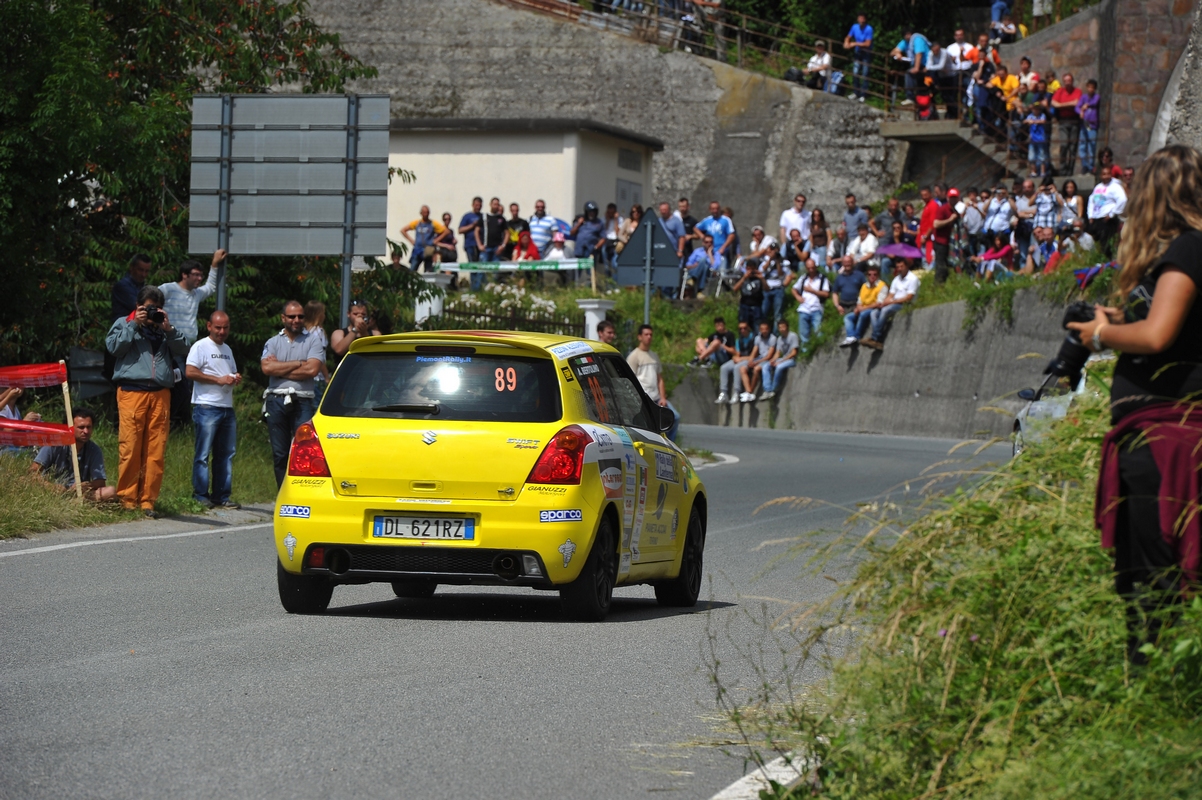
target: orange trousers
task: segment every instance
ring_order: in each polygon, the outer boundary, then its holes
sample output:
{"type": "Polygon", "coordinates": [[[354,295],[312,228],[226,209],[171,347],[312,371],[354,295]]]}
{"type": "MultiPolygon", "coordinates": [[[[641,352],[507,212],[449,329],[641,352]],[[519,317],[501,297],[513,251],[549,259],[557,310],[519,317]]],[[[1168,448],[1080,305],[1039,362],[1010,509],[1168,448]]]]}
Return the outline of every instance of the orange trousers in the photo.
{"type": "Polygon", "coordinates": [[[117,391],[117,401],[119,416],[119,473],[116,491],[118,499],[125,508],[152,509],[160,493],[164,472],[166,446],[169,428],[170,391],[165,389],[156,392],[117,391]]]}

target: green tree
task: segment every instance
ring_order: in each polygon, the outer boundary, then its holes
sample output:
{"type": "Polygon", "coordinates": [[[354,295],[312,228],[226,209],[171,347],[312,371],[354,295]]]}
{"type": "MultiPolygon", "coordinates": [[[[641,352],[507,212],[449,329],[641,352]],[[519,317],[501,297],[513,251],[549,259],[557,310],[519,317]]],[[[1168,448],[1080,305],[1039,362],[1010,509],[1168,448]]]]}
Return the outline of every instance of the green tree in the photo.
{"type": "MultiPolygon", "coordinates": [[[[175,265],[186,256],[191,96],[199,92],[342,91],[346,82],[376,73],[340,47],[338,35],[322,32],[308,14],[307,0],[6,0],[0,4],[0,60],[6,80],[0,84],[0,247],[6,258],[4,293],[0,294],[0,364],[62,357],[73,343],[98,347],[109,324],[109,291],[133,252],[149,252],[157,269],[151,281],[173,280],[175,265]]],[[[231,270],[231,313],[241,310],[261,316],[265,299],[298,294],[306,276],[327,274],[333,267],[328,262],[294,259],[240,260],[231,270]]]]}

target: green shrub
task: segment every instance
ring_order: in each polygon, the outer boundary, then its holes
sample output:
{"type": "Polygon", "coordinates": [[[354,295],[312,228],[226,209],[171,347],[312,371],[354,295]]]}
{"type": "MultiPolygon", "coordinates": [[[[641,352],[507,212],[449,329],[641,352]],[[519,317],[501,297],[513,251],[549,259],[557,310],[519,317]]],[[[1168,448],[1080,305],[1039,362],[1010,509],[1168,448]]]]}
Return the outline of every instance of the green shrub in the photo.
{"type": "MultiPolygon", "coordinates": [[[[775,635],[787,630],[783,673],[760,668],[761,684],[753,697],[737,703],[713,668],[720,703],[751,743],[813,754],[820,760],[818,796],[837,798],[1138,798],[1197,797],[1202,770],[1202,600],[1191,601],[1151,653],[1151,665],[1134,669],[1127,664],[1124,607],[1113,590],[1112,557],[1101,549],[1091,519],[1101,437],[1110,424],[1106,397],[1082,397],[1064,421],[1015,460],[996,469],[958,476],[971,481],[947,497],[926,499],[918,517],[886,502],[858,509],[840,535],[812,539],[792,555],[807,555],[824,573],[839,572],[841,560],[853,554],[857,563],[832,599],[773,620],[775,635]],[[829,675],[817,685],[800,689],[797,676],[821,666],[829,675]]],[[[809,785],[790,796],[811,796],[809,785]]]]}

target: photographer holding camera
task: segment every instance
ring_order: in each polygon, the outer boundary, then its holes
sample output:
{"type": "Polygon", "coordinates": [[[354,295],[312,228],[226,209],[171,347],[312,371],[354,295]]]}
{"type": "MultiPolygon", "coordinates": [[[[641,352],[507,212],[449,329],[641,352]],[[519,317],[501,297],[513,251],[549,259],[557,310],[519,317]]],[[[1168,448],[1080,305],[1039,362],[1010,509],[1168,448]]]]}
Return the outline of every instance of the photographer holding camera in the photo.
{"type": "Polygon", "coordinates": [[[117,388],[117,402],[119,417],[119,472],[116,496],[125,508],[140,507],[148,518],[157,518],[154,507],[162,485],[170,407],[170,390],[176,382],[173,359],[187,355],[188,346],[183,334],[173,326],[163,310],[164,295],[156,286],[143,286],[137,294],[137,307],[126,317],[114,322],[106,337],[106,347],[115,359],[113,378],[117,388]]]}
{"type": "Polygon", "coordinates": [[[1094,352],[1110,347],[1120,351],[1111,390],[1112,428],[1104,438],[1095,513],[1104,548],[1114,547],[1116,589],[1127,605],[1129,659],[1136,664],[1147,660],[1140,648],[1146,640],[1154,642],[1167,613],[1199,577],[1202,519],[1198,513],[1202,485],[1202,302],[1202,155],[1190,147],[1175,145],[1161,149],[1142,164],[1134,177],[1118,254],[1121,269],[1118,293],[1125,301],[1124,309],[1096,306],[1091,318],[1065,323],[1094,352]]]}

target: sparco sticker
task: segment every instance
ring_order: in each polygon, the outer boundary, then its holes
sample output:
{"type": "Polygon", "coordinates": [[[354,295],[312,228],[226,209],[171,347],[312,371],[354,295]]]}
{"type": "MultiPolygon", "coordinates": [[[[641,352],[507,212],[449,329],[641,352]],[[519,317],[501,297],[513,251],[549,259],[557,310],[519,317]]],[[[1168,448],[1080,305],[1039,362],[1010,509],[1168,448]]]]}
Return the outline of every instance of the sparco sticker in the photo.
{"type": "Polygon", "coordinates": [[[310,519],[310,506],[288,505],[280,505],[278,512],[278,517],[289,517],[305,519],[310,519]]]}
{"type": "Polygon", "coordinates": [[[579,509],[560,509],[558,510],[543,510],[539,512],[540,523],[571,522],[578,522],[582,521],[582,511],[579,509]]]}

